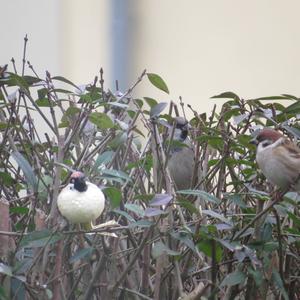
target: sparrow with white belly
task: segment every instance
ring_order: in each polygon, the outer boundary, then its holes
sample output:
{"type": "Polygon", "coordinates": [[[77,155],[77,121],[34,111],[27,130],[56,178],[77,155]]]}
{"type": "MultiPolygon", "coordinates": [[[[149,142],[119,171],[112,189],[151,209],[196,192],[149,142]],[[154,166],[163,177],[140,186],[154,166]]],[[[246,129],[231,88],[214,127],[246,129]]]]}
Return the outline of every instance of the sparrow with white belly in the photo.
{"type": "Polygon", "coordinates": [[[300,192],[300,149],[292,142],[277,131],[267,128],[265,128],[259,132],[252,142],[257,145],[256,158],[258,165],[267,179],[273,184],[285,190],[290,188],[300,192]]]}
{"type": "MultiPolygon", "coordinates": [[[[179,117],[175,117],[175,126],[173,138],[173,141],[182,143],[185,145],[176,146],[176,143],[173,147],[171,144],[168,162],[168,166],[170,174],[173,179],[177,189],[180,190],[187,189],[191,188],[195,164],[194,153],[191,143],[188,138],[188,131],[189,125],[186,119],[179,117]]],[[[170,137],[173,128],[169,128],[168,132],[170,137]]]]}
{"type": "Polygon", "coordinates": [[[89,182],[85,180],[84,174],[80,172],[73,172],[71,176],[70,182],[60,193],[58,197],[57,202],[58,208],[61,214],[71,223],[75,224],[82,223],[86,224],[86,228],[91,226],[93,229],[92,221],[96,220],[101,214],[103,212],[105,204],[105,197],[101,190],[94,184],[89,182]]]}

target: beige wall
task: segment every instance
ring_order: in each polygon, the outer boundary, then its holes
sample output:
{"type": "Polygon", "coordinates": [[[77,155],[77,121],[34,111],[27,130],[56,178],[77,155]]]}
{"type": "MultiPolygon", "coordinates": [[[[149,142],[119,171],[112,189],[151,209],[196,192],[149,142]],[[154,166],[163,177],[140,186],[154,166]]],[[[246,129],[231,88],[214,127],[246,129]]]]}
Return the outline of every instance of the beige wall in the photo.
{"type": "Polygon", "coordinates": [[[61,62],[63,59],[61,56],[61,46],[60,42],[61,36],[61,21],[62,19],[60,5],[60,0],[43,1],[35,0],[13,0],[9,1],[1,0],[0,3],[1,18],[0,35],[0,65],[10,63],[10,59],[14,56],[18,68],[20,71],[22,61],[24,38],[27,33],[29,40],[27,47],[27,58],[34,66],[40,76],[45,76],[45,70],[49,70],[52,74],[57,74],[62,72],[61,62]]]}
{"type": "Polygon", "coordinates": [[[299,23],[300,1],[261,0],[249,1],[226,0],[220,1],[207,1],[191,0],[187,1],[157,0],[139,2],[138,17],[141,25],[134,30],[138,40],[135,55],[135,73],[145,67],[150,71],[159,73],[167,82],[171,91],[172,98],[176,99],[179,95],[183,96],[184,100],[198,106],[200,110],[209,110],[214,102],[209,97],[228,90],[234,91],[245,98],[274,95],[285,93],[300,95],[300,27],[299,23]]]}
{"type": "MultiPolygon", "coordinates": [[[[151,96],[161,100],[177,99],[180,94],[186,102],[191,103],[201,111],[209,111],[215,101],[209,100],[210,96],[229,90],[234,91],[246,98],[284,93],[300,95],[300,61],[299,56],[300,50],[299,1],[261,0],[246,1],[228,0],[209,1],[199,0],[180,1],[168,0],[151,0],[146,1],[122,0],[127,2],[127,8],[121,16],[127,27],[128,39],[127,51],[128,69],[128,82],[133,82],[143,69],[160,74],[168,84],[171,94],[167,96],[155,91],[148,82],[143,82],[135,95],[140,96],[151,96]]],[[[1,2],[2,22],[0,39],[1,43],[0,64],[4,64],[13,56],[21,59],[24,33],[29,33],[30,42],[28,49],[28,57],[41,73],[47,68],[54,74],[64,75],[79,84],[91,81],[102,65],[105,71],[108,86],[112,85],[112,78],[117,76],[111,68],[115,53],[111,51],[111,38],[115,32],[110,27],[117,20],[110,20],[112,0],[42,0],[12,0],[1,2]]]]}
{"type": "Polygon", "coordinates": [[[93,81],[95,75],[99,75],[99,71],[101,67],[104,69],[107,85],[111,85],[110,55],[110,45],[109,28],[110,24],[109,5],[109,0],[89,0],[85,1],[79,0],[63,0],[62,3],[63,18],[62,23],[63,25],[61,29],[63,38],[62,39],[63,50],[61,54],[63,58],[63,68],[65,76],[72,79],[79,84],[84,84],[93,81]]]}

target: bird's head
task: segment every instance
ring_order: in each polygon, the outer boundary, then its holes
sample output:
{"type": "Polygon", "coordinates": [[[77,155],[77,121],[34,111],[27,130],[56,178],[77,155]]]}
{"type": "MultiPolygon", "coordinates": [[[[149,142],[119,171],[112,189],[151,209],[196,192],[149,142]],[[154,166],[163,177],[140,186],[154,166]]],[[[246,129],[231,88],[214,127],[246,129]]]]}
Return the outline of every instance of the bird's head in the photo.
{"type": "Polygon", "coordinates": [[[283,137],[283,135],[277,131],[269,128],[264,128],[258,132],[250,142],[253,144],[257,145],[255,146],[261,145],[263,148],[268,146],[274,143],[279,139],[283,137]]]}
{"type": "Polygon", "coordinates": [[[80,192],[83,192],[87,190],[87,185],[85,180],[85,176],[82,172],[76,171],[72,173],[70,178],[70,182],[74,185],[74,189],[75,189],[80,192]]]}
{"type": "Polygon", "coordinates": [[[177,140],[182,142],[186,139],[188,135],[188,131],[190,126],[188,122],[185,118],[181,117],[175,117],[174,119],[175,129],[174,136],[174,140],[177,140]]]}

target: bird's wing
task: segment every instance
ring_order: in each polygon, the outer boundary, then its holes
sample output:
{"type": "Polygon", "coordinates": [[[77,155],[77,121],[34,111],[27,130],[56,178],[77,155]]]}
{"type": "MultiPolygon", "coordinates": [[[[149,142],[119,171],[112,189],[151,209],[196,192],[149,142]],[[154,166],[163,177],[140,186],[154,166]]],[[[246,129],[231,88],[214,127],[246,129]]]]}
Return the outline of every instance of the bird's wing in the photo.
{"type": "Polygon", "coordinates": [[[290,140],[286,139],[282,142],[282,143],[288,151],[292,157],[293,157],[300,160],[300,148],[292,142],[290,140]]]}
{"type": "Polygon", "coordinates": [[[295,144],[290,141],[286,139],[282,142],[282,143],[273,149],[273,153],[277,158],[280,162],[282,164],[288,169],[289,169],[295,174],[300,174],[300,150],[295,144]]]}

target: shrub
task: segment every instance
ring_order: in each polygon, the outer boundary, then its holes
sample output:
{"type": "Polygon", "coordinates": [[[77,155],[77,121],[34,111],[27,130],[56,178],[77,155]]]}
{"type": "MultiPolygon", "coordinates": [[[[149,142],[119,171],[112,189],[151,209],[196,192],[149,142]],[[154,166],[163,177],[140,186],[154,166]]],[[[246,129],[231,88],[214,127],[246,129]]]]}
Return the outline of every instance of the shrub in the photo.
{"type": "Polygon", "coordinates": [[[197,299],[201,296],[211,299],[243,299],[264,298],[270,295],[294,300],[299,287],[299,201],[296,193],[281,193],[281,202],[272,202],[266,209],[262,208],[265,202],[274,200],[273,187],[268,184],[255,163],[255,147],[249,143],[252,131],[262,126],[279,128],[292,138],[299,139],[298,114],[300,110],[299,98],[289,95],[246,100],[229,91],[213,97],[213,101],[226,100],[218,111],[215,106],[211,114],[199,114],[181,101],[179,109],[174,103],[161,103],[151,98],[136,99],[132,95],[137,84],[148,79],[153,86],[169,94],[168,87],[160,76],[144,71],[133,86],[123,93],[105,90],[102,69],[90,85],[79,87],[68,79],[47,73],[45,78],[40,78],[29,63],[30,76],[7,71],[6,66],[0,70],[0,171],[1,193],[0,251],[2,260],[0,264],[0,299],[26,297],[34,299],[95,299],[197,299]],[[89,235],[77,226],[65,224],[57,209],[56,202],[59,191],[69,181],[70,169],[83,171],[92,182],[101,187],[107,198],[106,208],[98,223],[115,220],[120,226],[100,228],[89,235]],[[195,150],[196,168],[200,168],[203,177],[189,189],[177,191],[167,167],[166,122],[172,123],[172,116],[183,115],[187,109],[193,112],[191,138],[195,150]],[[293,104],[282,105],[289,99],[293,104]],[[168,106],[168,114],[162,113],[168,106]],[[201,199],[201,208],[196,204],[201,199]]]}

